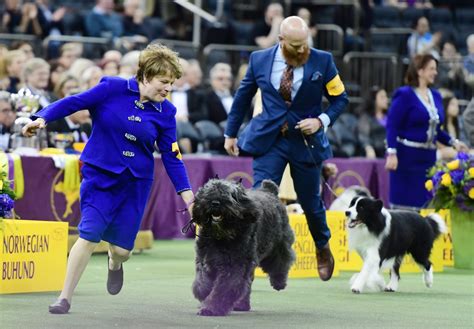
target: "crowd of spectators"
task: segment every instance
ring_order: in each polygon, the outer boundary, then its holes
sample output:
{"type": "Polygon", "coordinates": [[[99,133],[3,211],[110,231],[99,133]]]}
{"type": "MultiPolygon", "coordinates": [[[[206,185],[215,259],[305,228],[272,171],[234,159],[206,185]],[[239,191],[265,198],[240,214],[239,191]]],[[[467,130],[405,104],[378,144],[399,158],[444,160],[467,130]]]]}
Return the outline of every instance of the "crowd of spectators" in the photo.
{"type": "MultiPolygon", "coordinates": [[[[97,84],[103,76],[129,77],[136,73],[139,50],[155,39],[190,42],[192,38],[192,14],[176,5],[144,0],[103,0],[79,2],[38,0],[33,1],[7,0],[0,6],[1,18],[0,33],[15,35],[33,35],[42,40],[50,36],[69,35],[104,38],[110,41],[105,48],[81,42],[48,42],[46,49],[21,40],[0,39],[0,123],[2,136],[11,134],[16,113],[10,109],[14,104],[8,101],[7,93],[16,93],[23,87],[38,97],[40,109],[55,100],[89,88],[97,84]]],[[[344,21],[340,25],[344,33],[344,51],[364,50],[370,39],[366,32],[375,25],[380,8],[390,8],[402,13],[412,9],[419,14],[412,17],[411,24],[397,27],[413,27],[411,35],[406,35],[404,51],[397,54],[409,61],[412,56],[422,53],[432,53],[439,61],[436,87],[441,89],[445,102],[446,120],[443,126],[453,135],[474,147],[472,136],[472,119],[464,109],[471,99],[474,86],[474,6],[457,8],[452,2],[428,1],[361,0],[355,2],[354,10],[360,11],[363,24],[359,24],[359,29],[344,21]],[[451,27],[429,24],[435,10],[448,11],[453,18],[451,27]],[[456,14],[462,10],[473,14],[471,24],[456,27],[456,14]]],[[[207,152],[223,154],[223,130],[233,99],[233,95],[245,70],[249,52],[242,51],[237,61],[227,61],[228,57],[219,58],[212,62],[204,61],[198,52],[195,56],[183,53],[181,63],[184,69],[183,77],[176,82],[168,98],[177,106],[178,139],[183,153],[207,152]]],[[[235,43],[266,48],[278,42],[279,25],[287,14],[297,14],[307,22],[311,29],[310,45],[317,46],[319,23],[328,23],[327,13],[333,13],[328,20],[333,23],[340,22],[342,6],[330,6],[316,7],[309,2],[300,1],[288,8],[286,2],[266,1],[256,5],[254,15],[237,15],[233,6],[240,1],[225,1],[221,8],[217,1],[203,1],[205,8],[220,19],[220,24],[202,23],[203,47],[207,41],[229,44],[235,43]]],[[[327,133],[336,157],[385,157],[385,123],[392,91],[385,86],[374,86],[368,90],[361,90],[358,98],[327,133]]],[[[86,108],[76,116],[48,125],[49,145],[54,147],[57,133],[71,133],[75,142],[85,142],[90,131],[90,118],[86,108]]],[[[452,156],[449,150],[440,148],[440,156],[447,157],[452,156]]],[[[10,144],[2,142],[0,147],[7,150],[10,144]]],[[[248,118],[253,116],[250,108],[248,118]]]]}

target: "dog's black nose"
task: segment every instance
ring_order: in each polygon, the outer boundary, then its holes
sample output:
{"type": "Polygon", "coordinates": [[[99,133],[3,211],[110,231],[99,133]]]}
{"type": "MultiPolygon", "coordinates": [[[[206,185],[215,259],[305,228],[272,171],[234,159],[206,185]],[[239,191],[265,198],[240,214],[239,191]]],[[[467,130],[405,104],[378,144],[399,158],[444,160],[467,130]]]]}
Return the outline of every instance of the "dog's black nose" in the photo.
{"type": "Polygon", "coordinates": [[[216,207],[218,207],[220,205],[220,201],[216,200],[214,200],[211,202],[211,206],[216,207]]]}
{"type": "Polygon", "coordinates": [[[345,213],[346,217],[349,217],[350,215],[350,211],[346,211],[345,213]]]}

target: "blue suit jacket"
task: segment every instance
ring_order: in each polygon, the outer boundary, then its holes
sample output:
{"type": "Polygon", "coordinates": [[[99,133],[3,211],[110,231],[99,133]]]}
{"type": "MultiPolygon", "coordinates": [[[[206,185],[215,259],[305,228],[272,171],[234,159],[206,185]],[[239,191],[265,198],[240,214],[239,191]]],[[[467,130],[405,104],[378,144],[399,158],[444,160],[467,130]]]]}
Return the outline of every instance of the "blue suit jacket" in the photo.
{"type": "Polygon", "coordinates": [[[263,112],[252,119],[239,138],[238,144],[241,149],[253,155],[260,155],[266,153],[275,142],[279,135],[281,126],[287,121],[289,129],[289,135],[293,137],[296,160],[308,162],[316,161],[320,162],[332,156],[331,148],[325,133],[322,128],[315,134],[307,137],[312,153],[312,159],[305,145],[300,131],[293,129],[299,121],[306,118],[316,118],[323,112],[322,103],[323,94],[329,100],[330,105],[324,112],[329,116],[331,125],[346,107],[348,100],[331,54],[320,50],[311,49],[309,58],[304,67],[304,74],[302,84],[292,102],[291,107],[287,106],[278,91],[273,86],[270,80],[274,58],[279,45],[252,53],[250,59],[248,70],[235,96],[231,111],[228,118],[225,134],[230,137],[235,137],[246,114],[251,107],[251,101],[258,88],[262,91],[263,112]]]}
{"type": "Polygon", "coordinates": [[[133,78],[127,80],[115,77],[104,77],[98,85],[82,93],[62,99],[37,112],[35,116],[43,118],[47,122],[62,118],[82,109],[89,109],[92,119],[92,130],[90,138],[81,156],[82,161],[115,173],[120,173],[128,168],[135,177],[141,178],[152,179],[154,170],[154,159],[153,155],[155,141],[160,150],[165,168],[178,193],[191,188],[176,140],[176,123],[175,119],[176,109],[169,101],[165,100],[160,104],[151,102],[139,103],[140,95],[137,81],[133,78]]]}

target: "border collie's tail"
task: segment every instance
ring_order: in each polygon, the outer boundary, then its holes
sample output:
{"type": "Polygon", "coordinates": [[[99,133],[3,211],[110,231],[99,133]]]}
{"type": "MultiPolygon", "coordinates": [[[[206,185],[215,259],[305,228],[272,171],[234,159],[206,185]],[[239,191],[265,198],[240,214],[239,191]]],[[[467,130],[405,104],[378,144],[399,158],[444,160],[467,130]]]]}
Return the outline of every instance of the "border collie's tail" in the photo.
{"type": "Polygon", "coordinates": [[[441,216],[435,213],[433,213],[425,217],[428,219],[430,225],[434,232],[436,237],[441,234],[443,233],[447,233],[447,228],[445,222],[441,216]]]}
{"type": "Polygon", "coordinates": [[[279,188],[273,181],[266,179],[264,181],[263,179],[261,186],[261,190],[271,193],[277,196],[278,196],[279,192],[279,188]]]}

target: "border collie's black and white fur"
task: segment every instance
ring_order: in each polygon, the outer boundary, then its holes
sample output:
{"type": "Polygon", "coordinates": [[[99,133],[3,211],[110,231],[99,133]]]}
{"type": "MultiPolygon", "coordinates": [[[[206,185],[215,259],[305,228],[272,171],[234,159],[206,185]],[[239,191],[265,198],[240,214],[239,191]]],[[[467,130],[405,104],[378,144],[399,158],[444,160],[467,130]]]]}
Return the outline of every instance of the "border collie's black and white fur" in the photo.
{"type": "Polygon", "coordinates": [[[405,254],[410,253],[415,261],[419,264],[423,271],[423,279],[426,286],[431,287],[433,283],[433,269],[429,258],[435,239],[442,233],[446,233],[446,226],[444,221],[438,214],[431,214],[424,218],[416,212],[399,210],[390,211],[384,208],[382,201],[364,197],[356,197],[351,202],[349,208],[346,212],[348,233],[349,248],[357,251],[363,260],[362,270],[351,281],[351,291],[358,294],[365,289],[371,290],[376,289],[394,292],[398,289],[398,282],[400,278],[399,269],[405,254]],[[385,268],[390,268],[390,282],[386,285],[380,273],[385,268]]]}

